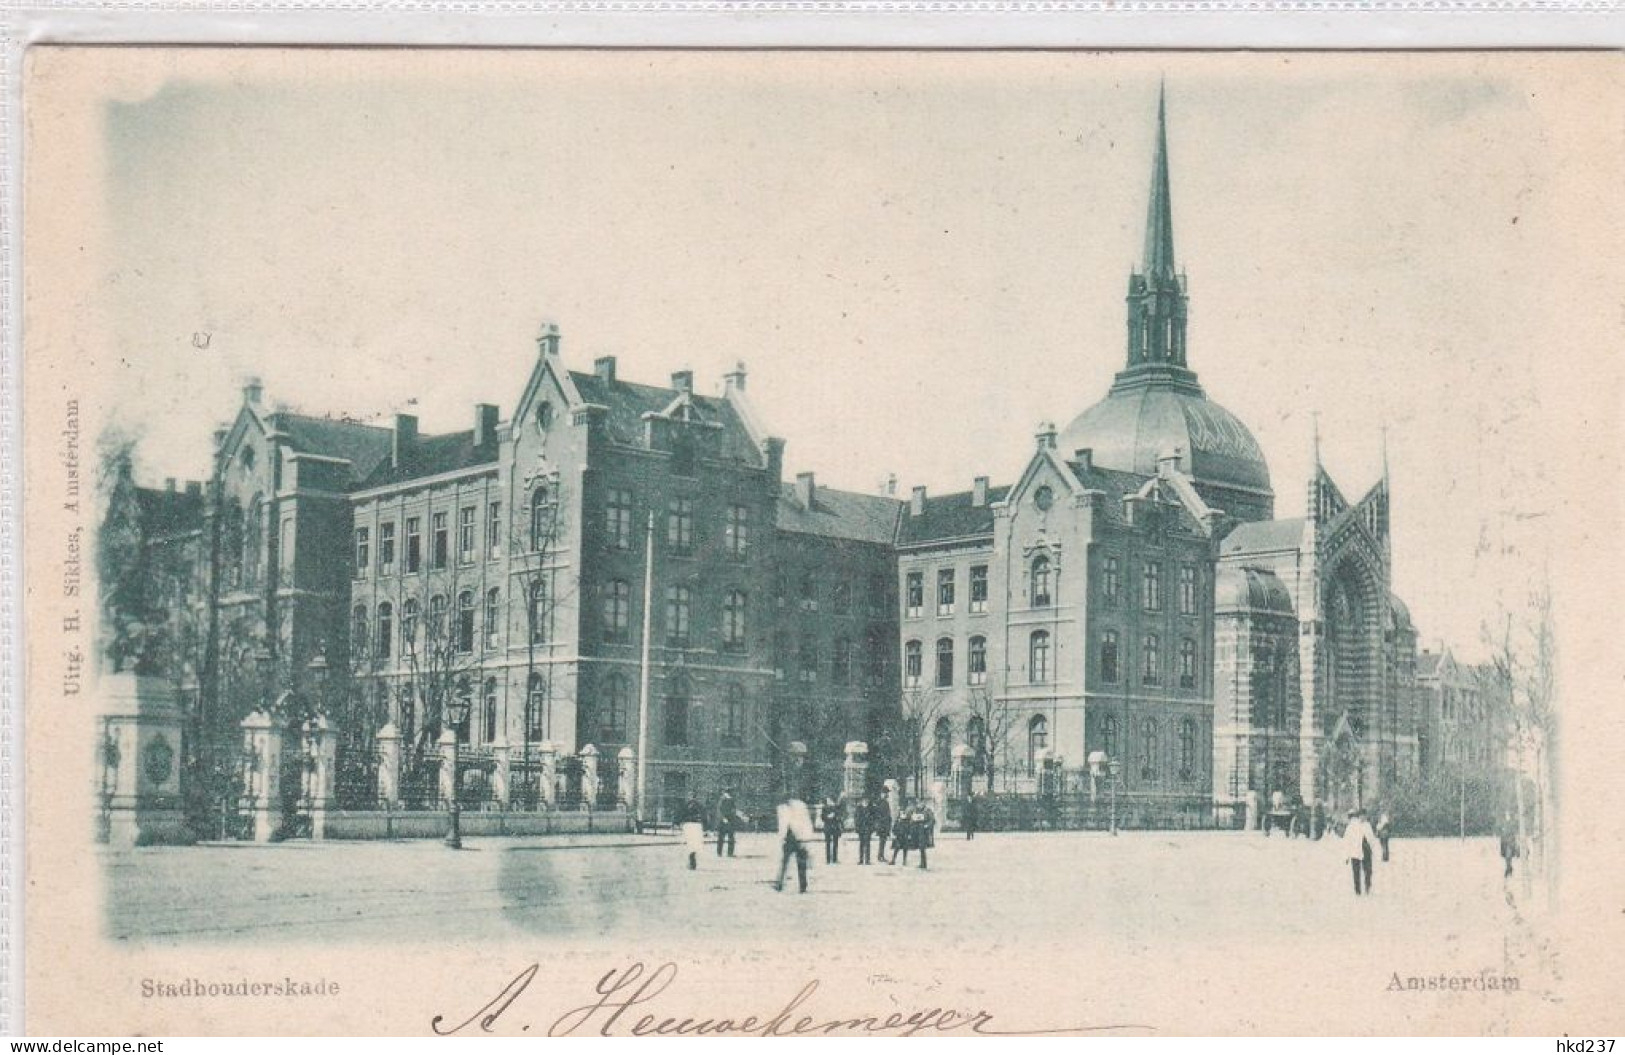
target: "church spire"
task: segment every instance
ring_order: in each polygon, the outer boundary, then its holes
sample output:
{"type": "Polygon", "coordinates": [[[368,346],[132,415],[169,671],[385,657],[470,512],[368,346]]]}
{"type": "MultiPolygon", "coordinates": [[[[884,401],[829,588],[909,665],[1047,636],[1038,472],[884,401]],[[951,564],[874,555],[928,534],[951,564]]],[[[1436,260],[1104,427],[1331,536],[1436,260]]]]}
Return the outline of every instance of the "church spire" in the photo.
{"type": "Polygon", "coordinates": [[[1159,85],[1156,143],[1152,171],[1145,237],[1143,264],[1145,276],[1169,280],[1175,277],[1171,198],[1167,152],[1165,86],[1159,85]]]}

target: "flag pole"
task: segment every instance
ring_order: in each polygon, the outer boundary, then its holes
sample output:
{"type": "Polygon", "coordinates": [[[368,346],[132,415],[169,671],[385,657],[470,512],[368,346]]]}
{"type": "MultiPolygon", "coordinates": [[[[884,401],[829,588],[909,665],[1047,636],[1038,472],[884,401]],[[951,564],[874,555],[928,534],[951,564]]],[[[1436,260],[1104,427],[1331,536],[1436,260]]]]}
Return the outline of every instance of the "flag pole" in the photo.
{"type": "Polygon", "coordinates": [[[636,819],[640,829],[646,818],[647,785],[648,732],[651,674],[651,636],[653,593],[654,533],[654,512],[650,510],[646,528],[645,571],[641,628],[640,677],[636,782],[636,819]]]}

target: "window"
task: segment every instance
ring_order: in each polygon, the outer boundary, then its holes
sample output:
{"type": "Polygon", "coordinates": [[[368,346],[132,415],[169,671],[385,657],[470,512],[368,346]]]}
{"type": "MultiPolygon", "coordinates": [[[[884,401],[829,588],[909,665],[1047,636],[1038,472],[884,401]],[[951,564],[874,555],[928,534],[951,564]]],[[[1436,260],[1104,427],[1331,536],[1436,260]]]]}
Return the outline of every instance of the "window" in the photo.
{"type": "Polygon", "coordinates": [[[673,585],[666,590],[666,618],[665,627],[668,647],[686,647],[689,642],[691,603],[691,589],[684,585],[673,585]]]}
{"type": "Polygon", "coordinates": [[[942,638],[936,642],[936,687],[944,688],[953,686],[954,670],[954,644],[952,638],[942,638]]]}
{"type": "Polygon", "coordinates": [[[1104,559],[1102,566],[1102,597],[1105,603],[1112,605],[1117,604],[1120,596],[1121,584],[1121,572],[1119,559],[1114,556],[1109,556],[1104,559]]]}
{"type": "Polygon", "coordinates": [[[987,659],[986,638],[982,636],[972,636],[969,641],[967,673],[967,681],[969,685],[975,686],[985,684],[987,677],[987,659]]]}
{"type": "Polygon", "coordinates": [[[816,682],[819,663],[819,653],[816,640],[809,636],[802,639],[799,654],[799,678],[802,682],[811,683],[816,682]]]}
{"type": "Polygon", "coordinates": [[[607,544],[612,548],[620,550],[627,550],[631,548],[632,532],[632,493],[627,489],[611,489],[607,497],[605,528],[607,544]]]}
{"type": "Polygon", "coordinates": [[[534,552],[544,552],[552,540],[553,517],[555,508],[548,488],[540,485],[531,493],[529,505],[529,549],[534,552]]]}
{"type": "Polygon", "coordinates": [[[441,647],[445,641],[447,600],[444,595],[435,595],[430,599],[428,618],[428,637],[426,644],[430,652],[441,647]]]}
{"type": "Polygon", "coordinates": [[[472,506],[461,507],[459,514],[459,547],[460,563],[469,564],[474,561],[476,553],[476,508],[472,506]]]}
{"type": "Polygon", "coordinates": [[[486,678],[484,685],[482,720],[482,743],[491,744],[497,739],[498,695],[498,684],[496,678],[486,678]]]}
{"type": "Polygon", "coordinates": [[[1162,605],[1161,565],[1153,562],[1147,562],[1143,568],[1142,606],[1145,610],[1152,611],[1160,610],[1162,605]]]}
{"type": "Polygon", "coordinates": [[[727,553],[736,558],[744,557],[749,544],[749,508],[742,505],[732,505],[728,508],[725,526],[725,548],[727,553]]]}
{"type": "Polygon", "coordinates": [[[884,630],[872,628],[866,634],[864,669],[866,682],[875,685],[884,684],[887,677],[890,657],[894,655],[890,649],[888,635],[884,630]]]}
{"type": "Polygon", "coordinates": [[[368,627],[368,618],[366,609],[364,605],[356,605],[352,610],[351,633],[351,650],[359,657],[365,657],[367,649],[368,627]]]}
{"type": "Polygon", "coordinates": [[[832,681],[835,685],[844,686],[851,683],[852,645],[850,639],[843,636],[835,639],[833,643],[831,674],[832,681]]]}
{"type": "Polygon", "coordinates": [[[474,642],[475,612],[474,596],[472,590],[464,590],[458,596],[457,631],[456,642],[457,652],[468,653],[473,651],[474,642]]]}
{"type": "Polygon", "coordinates": [[[406,561],[406,572],[411,573],[420,572],[422,557],[421,528],[420,517],[408,517],[405,523],[406,561]]]}
{"type": "Polygon", "coordinates": [[[970,568],[970,612],[975,613],[983,613],[987,610],[988,590],[988,565],[975,565],[970,568]]]}
{"type": "Polygon", "coordinates": [[[1032,560],[1030,568],[1030,586],[1031,606],[1036,607],[1047,607],[1052,603],[1051,582],[1051,562],[1047,555],[1039,555],[1032,560]]]}
{"type": "Polygon", "coordinates": [[[370,559],[369,528],[365,527],[357,527],[355,531],[355,552],[354,575],[357,579],[366,577],[370,559]]]}
{"type": "Polygon", "coordinates": [[[408,599],[402,604],[401,621],[401,635],[403,651],[410,653],[415,651],[419,613],[419,603],[414,599],[408,599]]]}
{"type": "Polygon", "coordinates": [[[777,630],[773,633],[772,644],[772,657],[775,676],[778,680],[785,680],[789,656],[789,643],[787,631],[777,630]]]}
{"type": "MultiPolygon", "coordinates": [[[[290,586],[294,585],[295,559],[295,530],[293,517],[289,516],[282,520],[278,536],[279,547],[278,560],[278,579],[283,585],[290,586]]],[[[365,569],[360,573],[365,575],[365,569]]]]}
{"type": "Polygon", "coordinates": [[[458,743],[465,744],[469,742],[472,716],[473,690],[472,682],[467,674],[458,677],[455,684],[455,692],[460,702],[465,705],[463,712],[465,716],[462,721],[453,725],[453,729],[458,743]]]}
{"type": "Polygon", "coordinates": [[[918,571],[907,572],[905,589],[907,616],[911,618],[920,617],[923,606],[923,573],[918,571]]]}
{"type": "Polygon", "coordinates": [[[1196,645],[1193,639],[1187,638],[1180,643],[1180,686],[1187,689],[1194,688],[1196,684],[1196,645]]]}
{"type": "Polygon", "coordinates": [[[545,737],[548,690],[547,680],[541,672],[532,671],[528,679],[526,701],[526,720],[527,738],[532,741],[545,737]]]}
{"type": "Polygon", "coordinates": [[[692,552],[694,529],[694,504],[691,498],[675,498],[669,503],[667,522],[667,546],[673,553],[686,554],[692,552]]]}
{"type": "Polygon", "coordinates": [[[916,640],[911,640],[905,644],[904,665],[904,685],[909,688],[916,688],[920,686],[922,676],[923,660],[923,648],[921,642],[916,640]]]}
{"type": "Polygon", "coordinates": [[[488,504],[486,530],[486,538],[488,557],[495,558],[501,555],[502,534],[501,501],[492,501],[488,504]]]}
{"type": "Polygon", "coordinates": [[[745,651],[746,639],[747,594],[740,590],[730,590],[725,599],[723,614],[723,646],[725,650],[739,652],[745,651]]]}
{"type": "Polygon", "coordinates": [[[1147,719],[1143,722],[1140,746],[1140,775],[1143,780],[1154,780],[1159,775],[1157,771],[1159,748],[1159,732],[1157,722],[1153,719],[1147,719]]]}
{"type": "Polygon", "coordinates": [[[626,719],[629,697],[628,681],[623,674],[613,673],[606,678],[604,693],[598,709],[598,738],[600,743],[623,743],[626,739],[626,719]]]}
{"type": "Polygon", "coordinates": [[[989,746],[985,722],[981,716],[973,716],[967,721],[966,730],[967,745],[970,749],[972,772],[979,775],[987,771],[989,761],[988,754],[989,746]]]}
{"type": "Polygon", "coordinates": [[[935,777],[946,777],[951,773],[952,763],[953,734],[951,720],[946,717],[937,719],[933,734],[933,766],[935,777]]]}
{"type": "Polygon", "coordinates": [[[1182,780],[1190,780],[1195,774],[1196,744],[1196,724],[1191,718],[1182,719],[1179,726],[1179,775],[1182,780]]]}
{"type": "Polygon", "coordinates": [[[1033,684],[1048,682],[1050,675],[1050,635],[1047,631],[1039,630],[1031,634],[1029,645],[1029,679],[1033,684]]]}
{"type": "Polygon", "coordinates": [[[628,638],[629,606],[630,588],[625,580],[613,580],[606,585],[603,601],[603,615],[605,640],[611,642],[625,642],[628,638]]]}
{"type": "Polygon", "coordinates": [[[871,575],[868,582],[867,599],[868,610],[871,616],[883,616],[887,614],[889,605],[889,597],[888,578],[884,575],[877,573],[871,575]]]}
{"type": "Polygon", "coordinates": [[[530,642],[538,644],[547,642],[550,636],[551,612],[551,599],[548,577],[542,576],[532,583],[529,591],[527,619],[530,633],[530,642]]]}
{"type": "Polygon", "coordinates": [[[447,566],[449,558],[449,540],[448,515],[445,511],[432,514],[431,567],[435,569],[442,569],[447,566]]]}
{"type": "Polygon", "coordinates": [[[677,678],[672,681],[667,693],[664,710],[664,740],[668,745],[683,746],[689,744],[689,699],[687,683],[681,678],[677,678]]]}
{"type": "Polygon", "coordinates": [[[937,611],[939,615],[952,615],[955,608],[955,570],[951,568],[938,569],[937,579],[938,597],[937,611]]]}
{"type": "Polygon", "coordinates": [[[1027,740],[1027,767],[1029,775],[1036,773],[1039,756],[1048,748],[1048,726],[1047,717],[1043,715],[1035,715],[1028,721],[1027,740]]]}
{"type": "Polygon", "coordinates": [[[1113,630],[1102,631],[1100,653],[1100,675],[1102,682],[1115,683],[1119,680],[1119,642],[1118,633],[1113,630]]]}
{"type": "Polygon", "coordinates": [[[384,522],[379,525],[378,552],[379,573],[383,575],[392,574],[396,557],[395,552],[395,522],[384,522]]]}
{"type": "Polygon", "coordinates": [[[833,612],[838,615],[848,615],[851,609],[852,587],[851,580],[844,578],[839,578],[833,585],[831,593],[831,604],[833,612]]]}
{"type": "Polygon", "coordinates": [[[725,745],[736,747],[742,745],[745,721],[745,692],[738,684],[729,684],[726,690],[724,704],[723,741],[725,745]]]}
{"type": "Polygon", "coordinates": [[[1144,637],[1142,647],[1143,660],[1142,677],[1142,683],[1146,685],[1156,685],[1160,683],[1160,643],[1157,635],[1151,634],[1144,637]]]}
{"type": "Polygon", "coordinates": [[[816,577],[812,571],[804,571],[801,576],[799,582],[799,588],[800,608],[805,611],[816,611],[818,607],[817,600],[817,586],[816,577]]]}
{"type": "Polygon", "coordinates": [[[500,589],[493,587],[487,591],[485,599],[484,626],[485,647],[494,648],[497,644],[502,621],[502,615],[500,603],[500,589]]]}
{"type": "Polygon", "coordinates": [[[1120,744],[1120,725],[1116,716],[1107,714],[1101,723],[1102,743],[1102,749],[1109,760],[1120,760],[1119,750],[1120,744]]]}
{"type": "Polygon", "coordinates": [[[257,495],[251,500],[245,524],[243,558],[243,584],[251,586],[259,583],[262,548],[264,543],[265,519],[262,499],[257,495]]]}
{"type": "Polygon", "coordinates": [[[1197,571],[1194,565],[1185,564],[1181,566],[1179,574],[1179,596],[1180,614],[1189,616],[1197,614],[1197,571]]]}
{"type": "Polygon", "coordinates": [[[391,602],[384,602],[378,605],[377,614],[377,654],[379,658],[390,658],[393,640],[393,608],[391,602]]]}

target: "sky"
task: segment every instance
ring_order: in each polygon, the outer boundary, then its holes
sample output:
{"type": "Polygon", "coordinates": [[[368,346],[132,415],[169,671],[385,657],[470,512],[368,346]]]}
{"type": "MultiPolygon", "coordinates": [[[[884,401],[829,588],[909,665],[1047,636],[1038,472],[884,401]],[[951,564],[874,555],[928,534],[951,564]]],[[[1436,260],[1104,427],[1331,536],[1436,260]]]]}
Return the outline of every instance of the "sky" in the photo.
{"type": "MultiPolygon", "coordinates": [[[[1393,489],[1395,580],[1424,636],[1475,653],[1482,624],[1548,555],[1544,519],[1573,495],[1556,439],[1588,428],[1574,398],[1593,350],[1563,336],[1618,291],[1583,263],[1588,237],[1574,174],[1591,163],[1564,116],[1584,102],[1569,84],[1515,55],[1380,56],[803,53],[329,53],[311,51],[167,52],[108,80],[101,111],[107,268],[100,280],[118,346],[119,423],[141,432],[141,469],[149,478],[206,476],[212,428],[234,415],[245,376],[262,376],[270,402],[368,419],[411,409],[429,432],[470,427],[477,401],[511,408],[533,364],[539,324],[556,322],[572,368],[613,353],[623,378],[656,383],[685,368],[707,392],[740,360],[761,418],[788,441],[785,472],[814,471],[821,483],[871,492],[889,475],[937,493],[968,488],[975,474],[1009,483],[1029,458],[1040,422],[1064,425],[1102,396],[1123,359],[1126,281],[1142,246],[1159,80],[1166,83],[1176,256],[1190,283],[1189,359],[1210,395],[1252,428],[1271,465],[1279,516],[1301,515],[1316,416],[1323,462],[1352,501],[1379,478],[1385,436],[1393,489]]],[[[1612,442],[1614,418],[1590,423],[1612,442]]]]}

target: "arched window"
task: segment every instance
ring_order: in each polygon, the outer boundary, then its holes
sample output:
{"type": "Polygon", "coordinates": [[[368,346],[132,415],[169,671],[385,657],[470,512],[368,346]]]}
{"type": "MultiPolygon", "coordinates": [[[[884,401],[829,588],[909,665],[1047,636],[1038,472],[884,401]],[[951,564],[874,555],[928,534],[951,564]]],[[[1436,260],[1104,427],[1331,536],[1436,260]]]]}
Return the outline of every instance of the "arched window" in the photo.
{"type": "Polygon", "coordinates": [[[1196,646],[1194,640],[1187,638],[1182,640],[1180,647],[1180,684],[1182,688],[1194,688],[1196,684],[1196,646]]]}
{"type": "Polygon", "coordinates": [[[969,642],[967,669],[967,681],[969,685],[976,686],[985,684],[987,677],[987,653],[986,638],[979,635],[970,637],[969,642]]]}
{"type": "Polygon", "coordinates": [[[923,672],[923,647],[921,642],[917,640],[911,640],[905,644],[904,667],[904,681],[905,687],[916,688],[920,686],[923,672]]]}
{"type": "Polygon", "coordinates": [[[1190,717],[1180,721],[1179,730],[1179,775],[1182,780],[1190,780],[1195,774],[1197,725],[1190,717]]]}
{"type": "Polygon", "coordinates": [[[456,642],[457,651],[461,653],[469,653],[473,651],[475,634],[475,604],[473,590],[463,590],[458,597],[458,604],[456,642]]]}
{"type": "Polygon", "coordinates": [[[1142,682],[1146,685],[1156,685],[1160,683],[1160,643],[1157,635],[1149,634],[1144,637],[1142,649],[1143,655],[1142,682]]]}
{"type": "Polygon", "coordinates": [[[670,681],[664,703],[664,740],[667,745],[684,746],[689,743],[689,689],[686,679],[677,676],[670,681]]]}
{"type": "Polygon", "coordinates": [[[531,494],[529,504],[529,537],[530,549],[535,552],[541,552],[548,548],[552,534],[554,506],[548,488],[540,485],[531,494]]]}
{"type": "Polygon", "coordinates": [[[1027,738],[1027,767],[1029,775],[1036,773],[1038,756],[1048,747],[1048,721],[1046,716],[1039,714],[1031,717],[1028,723],[1027,738]]]}
{"type": "Polygon", "coordinates": [[[729,746],[738,746],[742,743],[745,723],[745,696],[743,688],[736,684],[728,684],[724,704],[724,716],[723,733],[724,743],[729,746]]]}
{"type": "Polygon", "coordinates": [[[606,585],[603,602],[603,615],[605,640],[611,642],[624,642],[628,639],[630,587],[625,580],[613,580],[606,585]]]}
{"type": "Polygon", "coordinates": [[[1032,560],[1030,568],[1031,592],[1031,603],[1033,607],[1048,607],[1052,602],[1051,579],[1051,562],[1047,555],[1040,554],[1032,560]]]}
{"type": "Polygon", "coordinates": [[[1157,721],[1148,718],[1143,721],[1140,745],[1140,775],[1143,780],[1155,780],[1158,776],[1157,768],[1159,751],[1159,733],[1157,721]]]}
{"type": "Polygon", "coordinates": [[[260,580],[261,554],[264,543],[264,505],[261,497],[256,494],[249,504],[244,527],[242,569],[243,567],[243,585],[248,586],[257,585],[260,580]]]}
{"type": "Polygon", "coordinates": [[[747,596],[743,590],[729,590],[724,602],[723,619],[723,647],[730,651],[744,651],[746,643],[746,614],[747,596]]]}
{"type": "Polygon", "coordinates": [[[1114,556],[1108,556],[1102,562],[1102,594],[1104,602],[1110,605],[1115,605],[1119,600],[1121,588],[1121,568],[1119,559],[1114,556]]]}
{"type": "Polygon", "coordinates": [[[392,650],[393,636],[393,607],[391,603],[386,601],[379,604],[377,611],[376,651],[379,658],[389,658],[392,650]]]}
{"type": "Polygon", "coordinates": [[[487,591],[485,599],[484,626],[484,632],[485,644],[488,649],[496,647],[502,623],[502,614],[500,602],[500,588],[492,587],[487,591]]]}
{"type": "Polygon", "coordinates": [[[936,777],[947,777],[951,772],[952,764],[953,733],[951,719],[942,716],[936,722],[933,734],[933,769],[936,777]]]}
{"type": "Polygon", "coordinates": [[[482,743],[491,744],[497,739],[498,693],[498,682],[493,676],[485,680],[482,719],[482,743]]]}
{"type": "Polygon", "coordinates": [[[970,749],[973,773],[979,775],[987,772],[989,760],[987,756],[989,747],[984,718],[978,716],[973,716],[967,721],[966,730],[967,745],[970,749]]]}
{"type": "Polygon", "coordinates": [[[430,598],[428,613],[428,626],[427,651],[432,654],[438,649],[442,648],[445,642],[447,601],[444,595],[436,595],[430,598]]]}
{"type": "Polygon", "coordinates": [[[526,719],[525,724],[528,740],[535,740],[543,738],[546,732],[547,704],[548,700],[548,684],[544,675],[538,671],[532,671],[528,677],[526,701],[526,719]]]}
{"type": "Polygon", "coordinates": [[[398,711],[397,723],[401,736],[403,746],[409,748],[414,744],[416,733],[416,690],[410,681],[400,684],[397,695],[398,711]]]}
{"type": "Polygon", "coordinates": [[[415,652],[419,615],[419,605],[416,599],[408,599],[402,603],[401,620],[401,636],[403,652],[410,654],[415,652]]]}
{"type": "Polygon", "coordinates": [[[357,604],[352,611],[351,634],[351,652],[358,657],[368,657],[368,618],[365,606],[357,604]]]}
{"type": "Polygon", "coordinates": [[[1102,748],[1108,759],[1120,761],[1120,725],[1117,716],[1108,714],[1104,718],[1101,723],[1102,748]]]}
{"type": "Polygon", "coordinates": [[[531,584],[527,617],[531,642],[540,644],[549,641],[552,609],[548,578],[544,575],[538,578],[531,584]]]}
{"type": "Polygon", "coordinates": [[[848,685],[851,681],[852,645],[850,639],[844,636],[839,636],[834,640],[832,648],[832,656],[831,677],[834,684],[842,686],[848,685]]]}
{"type": "Polygon", "coordinates": [[[801,642],[799,656],[799,679],[804,682],[811,683],[817,680],[819,664],[819,653],[817,641],[812,635],[804,636],[801,642]]]}
{"type": "Polygon", "coordinates": [[[599,707],[597,736],[600,744],[624,743],[626,739],[626,719],[629,695],[627,678],[619,673],[612,673],[607,677],[599,707]]]}
{"type": "Polygon", "coordinates": [[[1152,611],[1160,610],[1162,606],[1162,593],[1161,564],[1154,562],[1147,562],[1143,568],[1142,597],[1142,606],[1145,610],[1152,611]]]}
{"type": "Polygon", "coordinates": [[[473,687],[470,677],[465,674],[458,677],[455,684],[455,691],[459,701],[463,706],[464,719],[459,723],[453,725],[454,732],[459,743],[468,743],[470,738],[470,730],[472,711],[472,702],[473,687]]]}
{"type": "Polygon", "coordinates": [[[689,642],[692,589],[685,585],[674,585],[667,588],[666,595],[666,637],[668,647],[687,647],[689,642]]]}
{"type": "Polygon", "coordinates": [[[1102,632],[1099,662],[1101,681],[1108,683],[1116,683],[1120,676],[1119,636],[1115,630],[1106,630],[1102,632]]]}
{"type": "Polygon", "coordinates": [[[1048,682],[1050,678],[1050,634],[1042,629],[1031,633],[1029,645],[1029,681],[1036,684],[1048,682]]]}
{"type": "Polygon", "coordinates": [[[936,665],[935,682],[937,687],[941,688],[952,687],[954,679],[954,641],[950,638],[945,637],[938,640],[936,644],[936,665]]]}

